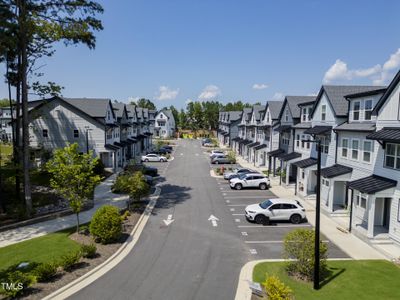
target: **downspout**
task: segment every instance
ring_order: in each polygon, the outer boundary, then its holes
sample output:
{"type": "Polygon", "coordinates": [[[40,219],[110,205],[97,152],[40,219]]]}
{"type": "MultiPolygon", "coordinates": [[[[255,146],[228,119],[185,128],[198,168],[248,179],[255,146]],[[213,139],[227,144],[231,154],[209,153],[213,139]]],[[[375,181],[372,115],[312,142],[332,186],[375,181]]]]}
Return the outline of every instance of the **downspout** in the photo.
{"type": "MultiPolygon", "coordinates": [[[[354,191],[355,190],[351,189],[351,193],[350,210],[350,214],[349,227],[348,231],[351,233],[352,228],[352,224],[353,210],[353,201],[354,191]]],[[[346,187],[346,196],[348,193],[348,187],[346,187]]]]}

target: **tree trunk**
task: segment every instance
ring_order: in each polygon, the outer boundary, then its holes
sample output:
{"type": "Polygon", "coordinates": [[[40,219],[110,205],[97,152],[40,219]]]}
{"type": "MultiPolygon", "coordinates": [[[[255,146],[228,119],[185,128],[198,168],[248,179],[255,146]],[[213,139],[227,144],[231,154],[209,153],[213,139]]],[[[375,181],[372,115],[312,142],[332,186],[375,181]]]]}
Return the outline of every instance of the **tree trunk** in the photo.
{"type": "Polygon", "coordinates": [[[80,222],[79,219],[79,213],[80,212],[76,213],[77,223],[77,233],[79,233],[80,222]]]}
{"type": "Polygon", "coordinates": [[[20,76],[19,72],[21,63],[20,55],[18,55],[18,60],[17,64],[18,68],[18,73],[16,85],[16,111],[15,109],[16,114],[15,119],[16,119],[15,128],[15,145],[14,149],[15,151],[13,159],[14,159],[14,164],[16,175],[16,184],[15,186],[16,198],[19,204],[21,201],[21,179],[20,181],[21,175],[20,170],[21,166],[20,162],[21,162],[21,138],[21,106],[20,83],[20,76]]]}
{"type": "Polygon", "coordinates": [[[28,107],[28,94],[27,71],[28,67],[27,50],[27,39],[26,34],[27,28],[26,20],[27,16],[26,7],[26,0],[20,0],[20,9],[19,14],[20,20],[20,29],[21,33],[20,35],[21,63],[21,67],[20,71],[21,79],[22,117],[22,130],[23,139],[22,137],[23,151],[23,167],[24,189],[24,195],[27,215],[31,217],[32,209],[31,188],[30,184],[29,171],[30,158],[29,151],[29,131],[28,124],[29,126],[28,107]]]}

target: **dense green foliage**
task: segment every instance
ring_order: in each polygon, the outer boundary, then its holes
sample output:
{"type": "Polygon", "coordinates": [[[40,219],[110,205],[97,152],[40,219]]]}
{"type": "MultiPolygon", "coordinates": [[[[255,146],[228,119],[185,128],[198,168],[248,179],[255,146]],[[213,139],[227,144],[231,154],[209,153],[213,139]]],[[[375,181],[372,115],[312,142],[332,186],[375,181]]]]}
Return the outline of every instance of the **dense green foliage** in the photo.
{"type": "Polygon", "coordinates": [[[261,284],[264,288],[267,295],[268,299],[273,300],[289,300],[293,299],[293,291],[282,282],[280,281],[278,277],[274,275],[270,276],[267,275],[265,281],[261,284]]]}
{"type": "Polygon", "coordinates": [[[81,245],[81,252],[83,257],[91,259],[96,257],[97,253],[97,248],[95,244],[93,243],[87,245],[85,244],[81,245]]]}
{"type": "Polygon", "coordinates": [[[142,98],[137,101],[131,101],[131,104],[142,108],[146,108],[152,110],[156,110],[156,106],[155,105],[151,100],[143,98],[142,98]]]}
{"type": "Polygon", "coordinates": [[[49,281],[54,278],[57,273],[57,271],[58,265],[54,262],[49,262],[45,263],[40,264],[34,269],[33,273],[36,277],[38,282],[45,282],[49,281]]]}
{"type": "Polygon", "coordinates": [[[29,272],[25,272],[18,270],[14,269],[7,272],[5,272],[1,279],[1,283],[6,283],[10,285],[9,287],[0,285],[0,294],[3,294],[9,297],[14,298],[18,296],[23,295],[26,290],[36,282],[36,277],[29,272]]]}
{"type": "MultiPolygon", "coordinates": [[[[309,281],[313,281],[314,261],[314,246],[315,236],[313,230],[305,229],[297,229],[290,232],[285,236],[284,243],[284,257],[288,259],[295,259],[287,263],[287,270],[289,274],[309,281]]],[[[326,273],[326,263],[328,247],[324,242],[320,242],[320,269],[321,279],[326,273]]]]}
{"type": "Polygon", "coordinates": [[[104,205],[97,210],[93,216],[90,225],[90,232],[96,240],[103,244],[111,243],[119,239],[122,233],[122,221],[120,217],[120,213],[116,207],[109,205],[104,205]]]}
{"type": "Polygon", "coordinates": [[[61,257],[60,264],[60,265],[65,271],[69,272],[73,270],[80,261],[82,255],[81,251],[77,250],[79,251],[72,252],[61,257]]]}

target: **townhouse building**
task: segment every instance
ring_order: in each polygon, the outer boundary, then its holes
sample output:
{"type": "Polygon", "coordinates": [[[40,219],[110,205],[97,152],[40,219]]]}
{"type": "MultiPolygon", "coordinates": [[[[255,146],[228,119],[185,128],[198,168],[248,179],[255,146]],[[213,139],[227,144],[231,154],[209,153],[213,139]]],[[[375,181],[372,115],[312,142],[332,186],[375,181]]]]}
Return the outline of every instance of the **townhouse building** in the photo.
{"type": "Polygon", "coordinates": [[[174,117],[171,110],[166,109],[162,109],[155,117],[155,124],[154,131],[155,137],[162,138],[169,138],[174,137],[176,129],[176,125],[174,117]]]}
{"type": "Polygon", "coordinates": [[[229,111],[225,112],[219,112],[219,120],[217,132],[217,137],[219,144],[229,147],[233,147],[233,143],[237,140],[239,133],[239,128],[238,126],[240,122],[242,111],[229,111]]]}
{"type": "MultiPolygon", "coordinates": [[[[376,131],[366,135],[366,140],[360,140],[360,145],[365,144],[358,152],[360,160],[367,164],[371,160],[370,172],[364,177],[350,181],[346,184],[350,191],[349,196],[351,211],[350,217],[352,232],[363,235],[370,239],[379,238],[385,238],[398,243],[400,242],[400,101],[400,71],[394,78],[376,104],[371,112],[369,98],[374,103],[375,99],[369,96],[351,99],[352,104],[350,114],[351,118],[370,119],[375,121],[376,131]]],[[[354,147],[348,149],[349,160],[357,155],[356,141],[354,147]]],[[[341,151],[347,148],[342,146],[341,151]]]]}
{"type": "Polygon", "coordinates": [[[251,110],[250,121],[246,126],[246,130],[250,133],[251,137],[248,138],[252,143],[245,145],[246,151],[248,153],[247,157],[247,161],[256,165],[256,159],[259,164],[258,159],[257,150],[255,150],[255,147],[260,146],[264,141],[264,137],[263,116],[265,112],[265,105],[254,105],[251,110]]]}
{"type": "Polygon", "coordinates": [[[313,102],[316,98],[313,96],[286,96],[283,102],[278,119],[279,120],[272,129],[279,133],[279,143],[278,148],[268,153],[268,155],[273,162],[273,174],[276,174],[277,166],[279,162],[279,168],[281,172],[280,177],[281,183],[284,183],[288,185],[292,183],[296,184],[297,174],[297,166],[292,164],[301,159],[301,153],[294,151],[295,145],[295,130],[294,126],[301,122],[301,110],[299,106],[300,104],[313,102]]]}
{"type": "Polygon", "coordinates": [[[239,136],[240,140],[234,142],[234,149],[237,154],[241,156],[245,159],[247,160],[248,156],[248,154],[247,150],[249,150],[245,148],[245,146],[251,143],[254,136],[252,136],[252,132],[250,131],[248,126],[247,126],[250,122],[252,112],[252,108],[244,108],[241,117],[240,122],[238,126],[239,130],[239,136]]]}
{"type": "Polygon", "coordinates": [[[12,123],[11,125],[12,119],[12,112],[11,107],[2,107],[4,108],[0,108],[0,140],[4,142],[11,142],[12,140],[12,123]]]}

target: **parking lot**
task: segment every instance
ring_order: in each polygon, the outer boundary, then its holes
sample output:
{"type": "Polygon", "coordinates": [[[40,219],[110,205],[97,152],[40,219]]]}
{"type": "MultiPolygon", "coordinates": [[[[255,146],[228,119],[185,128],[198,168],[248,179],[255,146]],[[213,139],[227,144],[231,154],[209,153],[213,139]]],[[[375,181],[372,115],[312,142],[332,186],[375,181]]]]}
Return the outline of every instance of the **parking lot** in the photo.
{"type": "MultiPolygon", "coordinates": [[[[273,222],[269,225],[261,225],[250,222],[246,220],[244,210],[247,205],[258,203],[270,198],[278,198],[271,191],[267,190],[251,189],[235,190],[230,188],[229,181],[222,178],[215,178],[217,184],[217,188],[222,195],[225,207],[231,216],[230,224],[235,227],[237,234],[246,246],[248,253],[251,257],[250,259],[282,258],[283,242],[285,235],[294,229],[299,228],[312,228],[310,224],[306,221],[299,224],[293,224],[289,222],[273,222]]],[[[326,237],[322,236],[321,239],[328,244],[328,254],[330,258],[345,258],[349,257],[335,245],[329,241],[326,237]]],[[[214,169],[216,166],[210,164],[210,168],[214,169]]],[[[205,159],[209,161],[208,155],[205,155],[205,159]]],[[[230,165],[224,165],[224,167],[230,167],[230,165]]],[[[231,165],[234,167],[239,165],[231,165]]]]}

